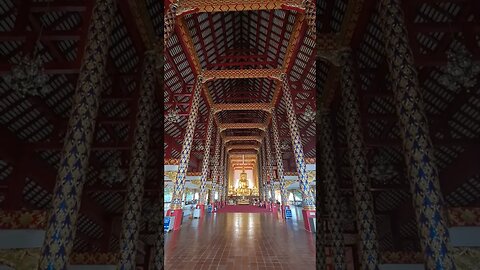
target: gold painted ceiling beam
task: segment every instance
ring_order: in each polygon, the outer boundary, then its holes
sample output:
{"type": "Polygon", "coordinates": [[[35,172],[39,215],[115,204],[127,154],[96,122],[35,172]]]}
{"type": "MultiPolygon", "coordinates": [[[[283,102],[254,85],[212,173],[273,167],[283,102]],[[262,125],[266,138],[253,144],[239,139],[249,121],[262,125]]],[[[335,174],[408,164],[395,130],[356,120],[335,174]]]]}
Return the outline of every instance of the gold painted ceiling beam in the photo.
{"type": "Polygon", "coordinates": [[[244,164],[253,165],[256,163],[254,160],[245,160],[245,162],[242,161],[244,160],[238,160],[234,162],[232,162],[233,165],[237,165],[241,164],[240,165],[244,164]]]}
{"type": "MultiPolygon", "coordinates": [[[[292,34],[289,39],[284,59],[282,66],[282,72],[286,73],[292,61],[294,61],[297,44],[301,42],[301,38],[300,37],[302,28],[306,23],[304,14],[301,13],[296,15],[295,22],[293,27],[292,34]]],[[[272,105],[276,104],[279,98],[282,88],[282,83],[277,80],[272,101],[272,105]]]]}
{"type": "Polygon", "coordinates": [[[297,9],[304,9],[301,0],[184,0],[179,2],[179,12],[176,14],[180,14],[187,12],[219,12],[238,11],[261,10],[267,10],[284,9],[288,7],[294,7],[297,9]]]}
{"type": "MultiPolygon", "coordinates": [[[[238,159],[230,161],[230,164],[236,164],[244,162],[240,159],[238,159]]],[[[252,163],[256,163],[256,160],[250,159],[245,159],[245,162],[248,163],[248,162],[252,163]]],[[[238,156],[242,156],[240,155],[235,155],[238,156]]]]}
{"type": "Polygon", "coordinates": [[[239,164],[237,165],[232,165],[233,170],[234,169],[239,169],[237,168],[244,169],[252,169],[256,168],[252,165],[243,165],[239,164]]]}
{"type": "Polygon", "coordinates": [[[226,150],[229,151],[234,149],[247,150],[253,149],[258,151],[259,150],[259,146],[247,144],[243,144],[245,145],[231,145],[226,147],[226,150]]]}
{"type": "Polygon", "coordinates": [[[217,104],[214,104],[213,107],[215,113],[228,110],[260,110],[265,111],[270,113],[273,108],[273,107],[271,103],[241,103],[243,104],[235,103],[221,103],[217,104]]]}
{"type": "Polygon", "coordinates": [[[227,143],[231,141],[257,141],[261,143],[262,141],[262,137],[260,136],[224,136],[224,142],[227,143]]]}
{"type": "Polygon", "coordinates": [[[222,130],[233,129],[259,129],[265,131],[266,129],[266,124],[262,123],[220,123],[219,126],[220,132],[224,131],[222,130]]]}
{"type": "Polygon", "coordinates": [[[252,149],[253,150],[245,150],[233,149],[229,151],[229,154],[230,156],[235,155],[257,155],[258,153],[257,151],[252,149]]]}
{"type": "MultiPolygon", "coordinates": [[[[187,58],[189,54],[193,64],[194,71],[198,74],[202,74],[202,70],[198,56],[194,48],[193,40],[189,33],[187,28],[186,23],[183,17],[177,17],[176,22],[180,31],[179,32],[180,38],[185,45],[187,52],[187,58]]],[[[203,89],[205,96],[210,107],[212,107],[214,103],[209,91],[206,85],[204,83],[203,89]]]]}
{"type": "Polygon", "coordinates": [[[246,160],[255,160],[257,159],[257,155],[253,154],[243,154],[245,155],[239,154],[232,154],[234,155],[230,155],[229,158],[230,161],[239,160],[243,160],[244,157],[245,159],[246,160]]]}
{"type": "Polygon", "coordinates": [[[233,79],[256,78],[264,78],[279,77],[282,72],[282,69],[241,69],[237,70],[206,70],[203,72],[204,78],[208,80],[213,79],[213,80],[218,79],[233,79]]]}

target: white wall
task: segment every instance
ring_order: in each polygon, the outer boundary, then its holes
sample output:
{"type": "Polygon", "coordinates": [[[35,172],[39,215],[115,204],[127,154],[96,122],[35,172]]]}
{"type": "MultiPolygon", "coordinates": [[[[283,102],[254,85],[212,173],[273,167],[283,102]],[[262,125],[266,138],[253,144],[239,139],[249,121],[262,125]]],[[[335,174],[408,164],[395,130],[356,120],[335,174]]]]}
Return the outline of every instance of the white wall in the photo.
{"type": "Polygon", "coordinates": [[[42,247],[46,231],[41,230],[17,229],[19,230],[0,230],[0,249],[28,248],[38,248],[42,247]]]}

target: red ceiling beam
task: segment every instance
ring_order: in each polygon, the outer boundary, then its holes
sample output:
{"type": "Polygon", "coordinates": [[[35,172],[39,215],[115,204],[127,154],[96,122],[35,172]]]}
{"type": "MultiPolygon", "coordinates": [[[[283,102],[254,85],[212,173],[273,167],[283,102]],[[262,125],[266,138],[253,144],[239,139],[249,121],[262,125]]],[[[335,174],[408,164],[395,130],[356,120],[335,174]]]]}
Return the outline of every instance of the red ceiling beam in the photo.
{"type": "Polygon", "coordinates": [[[131,39],[138,55],[140,59],[143,59],[143,54],[146,50],[146,46],[141,37],[138,29],[137,24],[132,14],[128,1],[120,0],[122,1],[117,1],[117,5],[118,9],[124,20],[124,24],[131,39]]]}
{"type": "Polygon", "coordinates": [[[272,67],[276,65],[276,62],[272,60],[273,61],[249,61],[220,63],[211,63],[207,65],[207,69],[212,69],[218,67],[239,67],[243,69],[246,66],[272,66],[272,67]]]}
{"type": "MultiPolygon", "coordinates": [[[[255,59],[255,60],[259,59],[266,60],[268,56],[264,55],[256,54],[254,55],[222,55],[218,57],[218,62],[222,61],[220,60],[225,60],[221,62],[227,62],[230,60],[236,61],[237,60],[244,60],[255,59]]],[[[260,16],[259,17],[260,19],[260,16]]]]}
{"type": "MultiPolygon", "coordinates": [[[[83,31],[79,30],[68,30],[64,31],[60,30],[54,31],[44,31],[39,39],[42,41],[56,41],[71,40],[76,41],[80,40],[83,31]]],[[[29,38],[34,38],[35,40],[38,36],[38,33],[33,31],[22,32],[14,31],[4,32],[0,36],[0,42],[17,41],[21,42],[25,41],[29,38]]]]}
{"type": "Polygon", "coordinates": [[[459,22],[451,23],[433,22],[435,23],[427,22],[423,22],[421,23],[415,23],[412,25],[414,32],[421,33],[435,33],[439,32],[446,33],[467,32],[480,33],[480,24],[477,22],[467,22],[463,23],[459,22]]]}
{"type": "MultiPolygon", "coordinates": [[[[78,74],[79,72],[80,67],[77,63],[71,62],[62,61],[60,62],[51,62],[47,63],[44,65],[44,69],[46,74],[78,74]]],[[[11,71],[12,67],[12,65],[8,63],[1,63],[0,66],[0,75],[3,75],[11,71]]]]}
{"type": "MultiPolygon", "coordinates": [[[[131,150],[132,146],[129,142],[123,142],[120,144],[113,142],[102,143],[94,142],[91,148],[92,151],[100,151],[115,150],[122,151],[131,150]]],[[[60,151],[63,147],[63,143],[60,141],[50,141],[46,142],[25,143],[28,147],[35,151],[44,151],[48,150],[55,151],[55,150],[60,151]]],[[[162,146],[154,145],[150,145],[150,149],[160,149],[162,146]]]]}
{"type": "Polygon", "coordinates": [[[83,12],[87,10],[87,5],[91,4],[92,0],[88,0],[84,1],[76,0],[67,1],[63,0],[57,0],[50,2],[32,3],[30,9],[31,13],[39,13],[55,11],[66,12],[83,12]]]}

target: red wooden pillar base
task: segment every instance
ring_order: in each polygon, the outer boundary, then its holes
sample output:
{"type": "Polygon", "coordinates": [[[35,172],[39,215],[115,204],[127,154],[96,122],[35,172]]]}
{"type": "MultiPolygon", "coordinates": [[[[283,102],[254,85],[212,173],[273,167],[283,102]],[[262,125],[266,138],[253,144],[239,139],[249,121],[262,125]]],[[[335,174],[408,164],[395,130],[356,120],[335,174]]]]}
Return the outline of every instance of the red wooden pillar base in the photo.
{"type": "Polygon", "coordinates": [[[174,225],[173,230],[179,230],[182,223],[183,217],[183,211],[182,209],[178,209],[174,210],[169,209],[167,212],[167,216],[170,216],[174,221],[174,225]]]}
{"type": "Polygon", "coordinates": [[[305,230],[312,232],[314,224],[310,224],[310,219],[308,218],[315,218],[316,216],[316,211],[314,210],[307,210],[303,209],[302,212],[304,223],[305,230]]]}

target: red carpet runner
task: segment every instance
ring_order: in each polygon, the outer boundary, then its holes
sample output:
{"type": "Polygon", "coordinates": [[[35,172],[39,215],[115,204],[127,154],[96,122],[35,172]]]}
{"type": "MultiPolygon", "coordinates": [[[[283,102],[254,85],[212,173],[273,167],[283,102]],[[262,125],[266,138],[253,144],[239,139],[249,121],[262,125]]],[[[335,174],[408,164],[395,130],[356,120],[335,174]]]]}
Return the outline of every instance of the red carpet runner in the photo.
{"type": "Polygon", "coordinates": [[[248,205],[228,205],[223,208],[219,208],[217,212],[218,213],[270,213],[267,209],[256,206],[248,205]]]}

